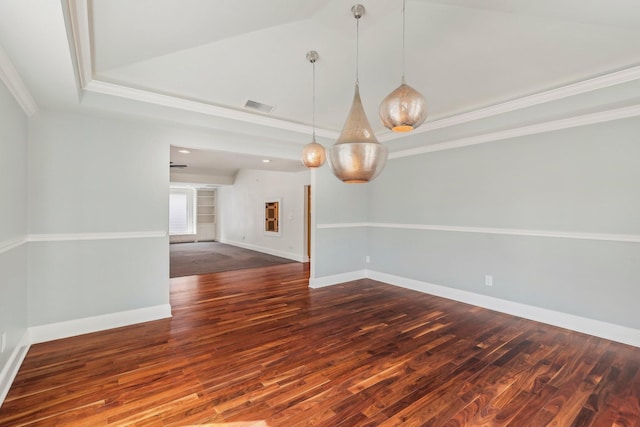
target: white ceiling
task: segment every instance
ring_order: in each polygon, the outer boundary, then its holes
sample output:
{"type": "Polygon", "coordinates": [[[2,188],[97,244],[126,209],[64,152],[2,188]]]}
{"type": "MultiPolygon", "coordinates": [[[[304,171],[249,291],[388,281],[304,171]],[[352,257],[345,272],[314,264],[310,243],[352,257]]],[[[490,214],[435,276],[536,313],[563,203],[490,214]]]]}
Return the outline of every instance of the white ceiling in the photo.
{"type": "Polygon", "coordinates": [[[218,150],[195,149],[190,147],[171,146],[170,153],[170,157],[172,162],[177,165],[186,165],[186,168],[173,168],[172,171],[181,172],[191,174],[214,174],[218,176],[234,176],[239,169],[267,170],[289,172],[300,172],[306,169],[299,160],[286,159],[269,156],[260,156],[245,154],[240,156],[236,153],[218,150]]]}
{"type": "MultiPolygon", "coordinates": [[[[0,41],[40,106],[51,108],[128,114],[192,126],[210,133],[215,143],[190,147],[199,150],[235,151],[254,156],[249,162],[268,155],[293,161],[310,138],[312,69],[305,56],[308,50],[318,50],[316,98],[318,134],[327,145],[337,137],[350,106],[355,76],[355,20],[350,13],[351,3],[340,0],[135,0],[29,0],[6,0],[0,3],[0,41]],[[248,99],[276,106],[270,115],[262,115],[242,107],[248,99]]],[[[443,129],[462,124],[458,133],[465,136],[488,130],[564,117],[580,112],[582,97],[590,96],[590,109],[603,109],[640,102],[640,48],[640,1],[630,0],[406,0],[406,81],[426,96],[430,113],[427,123],[415,133],[399,140],[380,125],[377,115],[378,103],[399,84],[401,72],[401,0],[360,0],[367,10],[360,22],[360,86],[365,109],[376,134],[393,150],[437,143],[444,138],[443,129]],[[494,116],[485,126],[477,120],[494,116]],[[627,80],[613,79],[621,71],[627,80]],[[618,84],[618,90],[604,92],[618,84]],[[619,90],[624,82],[629,90],[619,90]]]]}

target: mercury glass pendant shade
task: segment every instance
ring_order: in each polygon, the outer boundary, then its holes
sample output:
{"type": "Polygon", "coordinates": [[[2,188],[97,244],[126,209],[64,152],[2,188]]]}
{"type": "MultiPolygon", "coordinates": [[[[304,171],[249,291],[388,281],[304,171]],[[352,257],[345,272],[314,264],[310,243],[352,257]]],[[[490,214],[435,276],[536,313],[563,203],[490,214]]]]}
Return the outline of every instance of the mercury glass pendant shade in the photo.
{"type": "Polygon", "coordinates": [[[359,86],[356,82],[353,102],[348,116],[339,138],[329,150],[329,164],[335,176],[346,183],[366,183],[377,177],[385,167],[388,155],[387,147],[378,142],[372,130],[363,108],[359,92],[359,86]]]}
{"type": "Polygon", "coordinates": [[[302,160],[304,165],[309,168],[315,168],[320,167],[324,164],[326,159],[325,148],[320,144],[313,139],[310,143],[306,144],[303,148],[302,156],[302,160]]]}
{"type": "Polygon", "coordinates": [[[317,168],[322,166],[325,162],[326,158],[326,154],[324,146],[323,146],[316,141],[315,133],[315,62],[318,60],[319,56],[316,51],[309,51],[306,56],[306,58],[313,66],[313,93],[312,97],[313,103],[313,132],[312,141],[303,147],[302,157],[302,161],[305,166],[309,168],[317,168]]]}
{"type": "Polygon", "coordinates": [[[402,7],[402,76],[401,85],[384,98],[380,105],[379,110],[380,120],[385,127],[395,132],[406,132],[411,131],[420,126],[425,120],[427,116],[427,106],[425,98],[416,90],[405,83],[404,71],[405,65],[405,0],[403,0],[402,7]]]}
{"type": "Polygon", "coordinates": [[[402,84],[383,99],[379,107],[380,119],[385,127],[395,132],[405,132],[412,131],[423,123],[427,116],[427,105],[426,100],[420,93],[410,86],[405,83],[403,78],[402,84]]]}
{"type": "Polygon", "coordinates": [[[359,19],[363,16],[365,9],[363,5],[357,4],[350,8],[356,21],[356,69],[355,92],[351,108],[339,138],[329,150],[329,164],[335,176],[346,183],[366,183],[377,177],[383,170],[387,160],[388,154],[387,148],[378,142],[374,134],[365,113],[359,93],[358,73],[359,19]]]}

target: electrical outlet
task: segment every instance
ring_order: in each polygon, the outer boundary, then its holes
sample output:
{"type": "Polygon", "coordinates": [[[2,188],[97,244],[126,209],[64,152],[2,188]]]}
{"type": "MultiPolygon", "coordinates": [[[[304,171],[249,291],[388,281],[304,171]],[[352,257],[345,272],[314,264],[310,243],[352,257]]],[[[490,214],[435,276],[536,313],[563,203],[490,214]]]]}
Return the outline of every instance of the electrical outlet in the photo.
{"type": "Polygon", "coordinates": [[[370,256],[366,256],[365,258],[365,262],[368,264],[369,264],[371,260],[370,261],[370,256]]]}
{"type": "Polygon", "coordinates": [[[1,334],[0,341],[0,352],[4,352],[6,348],[6,333],[4,330],[1,334]]]}
{"type": "Polygon", "coordinates": [[[490,275],[485,275],[485,285],[491,287],[493,286],[493,277],[490,275]]]}

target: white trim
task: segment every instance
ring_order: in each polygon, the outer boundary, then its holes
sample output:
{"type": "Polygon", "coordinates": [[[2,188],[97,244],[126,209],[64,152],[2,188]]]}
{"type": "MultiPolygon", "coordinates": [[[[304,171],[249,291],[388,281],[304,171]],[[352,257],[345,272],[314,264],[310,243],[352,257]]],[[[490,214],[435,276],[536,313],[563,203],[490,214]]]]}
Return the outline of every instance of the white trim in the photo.
{"type": "Polygon", "coordinates": [[[575,232],[570,232],[546,230],[517,229],[453,226],[418,224],[381,223],[341,223],[336,224],[318,224],[317,229],[330,229],[360,227],[385,228],[398,229],[455,232],[509,235],[533,237],[560,238],[570,239],[589,240],[608,241],[634,243],[640,243],[640,235],[613,234],[597,233],[575,232]]]}
{"type": "Polygon", "coordinates": [[[316,227],[317,223],[316,216],[317,211],[316,206],[317,197],[316,195],[317,173],[317,168],[311,168],[310,173],[310,184],[309,191],[311,192],[310,205],[311,210],[310,215],[311,224],[310,225],[310,230],[308,238],[311,239],[310,252],[310,261],[313,260],[310,264],[309,268],[310,272],[310,282],[312,281],[316,273],[315,262],[317,254],[316,249],[316,236],[317,238],[316,227]]]}
{"type": "Polygon", "coordinates": [[[330,286],[343,283],[352,281],[362,279],[367,277],[367,270],[359,270],[339,274],[314,278],[309,278],[309,287],[315,289],[323,287],[330,286]]]}
{"type": "Polygon", "coordinates": [[[374,271],[366,271],[366,277],[375,280],[437,296],[469,304],[547,324],[556,326],[631,345],[640,348],[640,330],[565,313],[488,296],[407,278],[374,271]]]}
{"type": "Polygon", "coordinates": [[[558,120],[545,122],[537,124],[480,135],[458,139],[421,147],[393,152],[389,154],[389,159],[394,159],[432,152],[464,147],[502,140],[554,131],[599,123],[633,117],[640,116],[640,105],[636,105],[627,107],[579,116],[558,120]]]}
{"type": "Polygon", "coordinates": [[[631,345],[640,348],[640,330],[574,315],[479,294],[453,288],[370,270],[359,270],[310,280],[310,287],[317,288],[339,284],[350,281],[366,278],[432,295],[449,299],[551,325],[631,345]]]}
{"type": "MultiPolygon", "coordinates": [[[[205,103],[153,92],[98,80],[92,80],[85,86],[85,90],[94,92],[172,108],[223,118],[295,132],[308,135],[312,133],[312,127],[284,120],[246,112],[205,103]]],[[[335,139],[339,136],[339,132],[316,128],[316,136],[335,139]]]]}
{"type": "Polygon", "coordinates": [[[91,32],[89,18],[88,0],[67,0],[70,21],[72,41],[76,60],[76,64],[81,87],[86,88],[93,78],[93,70],[91,46],[91,32]]]}
{"type": "Polygon", "coordinates": [[[371,224],[367,222],[355,222],[353,223],[336,223],[318,224],[315,226],[319,229],[331,229],[346,228],[367,227],[371,226],[371,224]]]}
{"type": "MultiPolygon", "coordinates": [[[[546,91],[487,107],[426,123],[411,133],[413,134],[423,133],[439,129],[449,127],[522,109],[594,91],[640,79],[640,65],[629,68],[546,91]]],[[[379,141],[387,141],[399,138],[404,135],[397,133],[388,133],[379,137],[379,141]]]]}
{"type": "Polygon", "coordinates": [[[221,239],[220,242],[226,244],[260,252],[276,256],[293,260],[299,262],[307,262],[308,258],[304,255],[288,252],[282,251],[275,249],[256,245],[224,239],[221,239]]]}
{"type": "Polygon", "coordinates": [[[0,78],[18,103],[26,115],[30,117],[38,111],[38,106],[23,80],[20,76],[5,50],[1,45],[0,48],[0,78]]]}
{"type": "Polygon", "coordinates": [[[114,232],[92,233],[80,233],[58,234],[29,234],[26,241],[33,242],[69,241],[96,240],[127,239],[148,238],[163,238],[168,236],[167,231],[144,231],[140,232],[114,232]]]}
{"type": "Polygon", "coordinates": [[[28,241],[26,236],[22,237],[20,237],[10,240],[0,241],[0,254],[7,252],[24,244],[28,241]]]}
{"type": "MultiPolygon", "coordinates": [[[[93,79],[92,58],[91,31],[88,13],[87,0],[67,0],[69,5],[70,19],[73,29],[73,42],[78,64],[77,64],[83,88],[90,91],[160,105],[276,128],[307,134],[311,133],[311,127],[287,121],[199,102],[197,102],[93,79]]],[[[524,97],[424,124],[410,134],[422,133],[453,126],[546,103],[551,102],[640,79],[640,66],[635,66],[524,97]]],[[[338,132],[322,129],[316,129],[316,135],[336,140],[338,132]]],[[[377,137],[381,141],[388,141],[399,138],[405,135],[391,132],[377,137]]]]}
{"type": "Polygon", "coordinates": [[[90,333],[151,321],[172,317],[170,303],[161,305],[107,314],[37,326],[33,326],[29,328],[32,344],[40,343],[90,333]]]}
{"type": "Polygon", "coordinates": [[[0,407],[1,407],[7,395],[25,357],[30,347],[29,331],[27,329],[24,333],[19,342],[13,350],[6,363],[0,372],[0,407]]]}

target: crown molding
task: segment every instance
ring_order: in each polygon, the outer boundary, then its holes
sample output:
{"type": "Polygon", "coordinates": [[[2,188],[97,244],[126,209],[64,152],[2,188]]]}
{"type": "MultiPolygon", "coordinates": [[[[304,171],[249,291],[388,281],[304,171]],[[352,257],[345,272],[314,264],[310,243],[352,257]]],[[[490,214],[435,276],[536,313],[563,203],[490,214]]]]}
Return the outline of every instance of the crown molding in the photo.
{"type": "MultiPolygon", "coordinates": [[[[462,124],[473,121],[511,112],[546,103],[563,99],[620,84],[626,83],[640,79],[640,65],[614,72],[568,85],[483,108],[442,119],[428,122],[410,133],[413,135],[462,124]]],[[[387,141],[401,138],[404,134],[394,133],[388,133],[379,137],[379,141],[387,141]]]]}
{"type": "MultiPolygon", "coordinates": [[[[313,127],[279,119],[250,113],[233,109],[158,93],[93,79],[83,88],[88,91],[139,101],[145,103],[174,108],[186,111],[194,112],[216,117],[240,121],[263,126],[311,135],[313,127]]],[[[316,128],[316,136],[336,139],[339,134],[333,131],[316,128]]]]}
{"type": "MultiPolygon", "coordinates": [[[[85,90],[193,112],[306,134],[312,133],[312,127],[292,122],[182,98],[129,87],[96,79],[93,72],[93,58],[88,0],[66,0],[68,4],[78,71],[82,88],[85,90]]],[[[426,123],[411,133],[413,135],[462,124],[547,103],[640,79],[640,66],[635,66],[557,88],[442,119],[426,123]]],[[[339,137],[339,132],[323,129],[316,129],[316,135],[334,140],[339,137]]],[[[390,132],[377,137],[382,142],[389,141],[407,136],[408,135],[390,132]]]]}
{"type": "Polygon", "coordinates": [[[73,47],[75,55],[77,71],[81,86],[84,90],[93,78],[93,70],[91,32],[89,18],[89,13],[88,0],[67,0],[67,5],[69,14],[73,47]]]}
{"type": "MultiPolygon", "coordinates": [[[[92,44],[91,35],[92,31],[89,16],[89,9],[88,0],[67,0],[71,29],[72,41],[76,59],[76,66],[81,86],[83,90],[157,105],[229,119],[305,134],[313,134],[313,128],[309,126],[228,108],[135,88],[96,79],[94,75],[92,44]]],[[[316,136],[335,139],[339,136],[338,132],[316,128],[316,136]]]]}
{"type": "Polygon", "coordinates": [[[584,115],[517,128],[448,141],[431,145],[393,152],[389,154],[389,159],[394,159],[432,152],[457,148],[531,135],[594,124],[633,117],[640,116],[640,105],[633,106],[584,115]]]}
{"type": "Polygon", "coordinates": [[[38,106],[3,47],[0,45],[0,78],[4,83],[9,91],[13,96],[27,116],[31,117],[33,115],[38,111],[38,106]]]}

